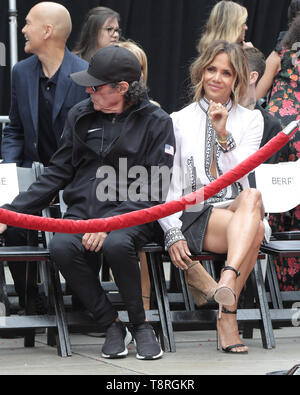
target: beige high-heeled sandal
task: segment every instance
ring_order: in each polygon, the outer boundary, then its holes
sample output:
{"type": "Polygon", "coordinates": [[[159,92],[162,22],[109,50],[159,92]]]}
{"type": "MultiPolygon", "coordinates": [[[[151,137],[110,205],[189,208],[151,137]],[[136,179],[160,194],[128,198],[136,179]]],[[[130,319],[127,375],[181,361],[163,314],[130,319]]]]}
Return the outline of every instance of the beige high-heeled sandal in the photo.
{"type": "Polygon", "coordinates": [[[246,346],[242,343],[230,345],[224,348],[221,344],[219,332],[218,327],[218,323],[221,319],[221,315],[222,313],[227,314],[237,314],[237,310],[233,311],[228,310],[228,309],[223,306],[220,305],[219,312],[217,320],[217,350],[223,349],[221,350],[226,353],[237,354],[248,354],[248,352],[247,350],[243,351],[234,351],[232,350],[237,348],[244,347],[246,346]]]}
{"type": "MultiPolygon", "coordinates": [[[[222,286],[218,288],[217,288],[215,292],[214,297],[215,301],[221,305],[233,306],[236,302],[236,296],[234,292],[230,287],[226,286],[222,286]]],[[[240,276],[240,272],[238,271],[234,268],[230,266],[225,266],[222,270],[221,272],[228,270],[234,271],[236,275],[236,278],[240,276]]]]}
{"type": "Polygon", "coordinates": [[[212,278],[199,261],[193,261],[193,263],[188,265],[188,269],[185,273],[186,282],[193,297],[195,304],[199,307],[204,305],[213,300],[217,285],[216,281],[212,278]]]}

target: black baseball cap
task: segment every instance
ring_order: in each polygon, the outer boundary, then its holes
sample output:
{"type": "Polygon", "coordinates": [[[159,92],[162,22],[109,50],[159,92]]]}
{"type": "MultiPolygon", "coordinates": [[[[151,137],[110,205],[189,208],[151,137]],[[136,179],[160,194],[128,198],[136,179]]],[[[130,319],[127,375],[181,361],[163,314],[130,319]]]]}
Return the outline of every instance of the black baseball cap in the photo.
{"type": "Polygon", "coordinates": [[[115,45],[102,48],[95,53],[91,59],[89,65],[88,70],[77,72],[70,75],[73,81],[78,85],[87,87],[92,86],[99,86],[116,82],[125,81],[129,83],[135,81],[139,81],[141,76],[141,66],[136,56],[130,51],[122,47],[115,45]]]}

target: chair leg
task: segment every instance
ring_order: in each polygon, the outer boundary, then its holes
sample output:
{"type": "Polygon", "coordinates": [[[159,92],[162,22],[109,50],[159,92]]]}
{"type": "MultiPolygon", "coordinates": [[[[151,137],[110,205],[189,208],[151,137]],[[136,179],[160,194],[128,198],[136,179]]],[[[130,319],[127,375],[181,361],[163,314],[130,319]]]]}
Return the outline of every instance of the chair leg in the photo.
{"type": "Polygon", "coordinates": [[[62,332],[64,337],[64,343],[66,352],[66,356],[72,356],[71,345],[68,327],[67,320],[65,312],[64,303],[59,274],[58,270],[53,262],[51,262],[51,263],[53,274],[52,282],[53,282],[55,298],[56,304],[55,303],[56,309],[56,314],[59,316],[60,326],[59,325],[60,332],[58,333],[62,332]]]}
{"type": "Polygon", "coordinates": [[[169,343],[169,350],[172,352],[176,352],[175,340],[172,322],[171,313],[169,302],[167,289],[165,276],[164,271],[163,264],[160,253],[154,253],[155,258],[155,262],[154,266],[156,265],[157,268],[158,278],[159,279],[161,292],[163,305],[165,313],[165,318],[167,327],[169,343]]]}
{"type": "Polygon", "coordinates": [[[63,299],[61,290],[60,286],[59,277],[57,270],[52,261],[48,261],[48,271],[49,275],[48,279],[50,287],[49,292],[51,298],[52,298],[55,310],[57,323],[58,339],[57,344],[58,354],[63,357],[71,356],[72,355],[70,342],[68,329],[64,312],[63,299]]]}
{"type": "Polygon", "coordinates": [[[6,284],[5,277],[4,266],[3,262],[0,262],[0,295],[1,311],[2,315],[9,316],[10,314],[10,307],[8,297],[6,284]]]}
{"type": "Polygon", "coordinates": [[[276,309],[283,309],[283,303],[282,299],[278,282],[278,280],[275,268],[274,260],[272,256],[268,256],[267,265],[267,277],[269,282],[270,290],[272,289],[273,297],[272,296],[273,308],[276,309]]]}
{"type": "Polygon", "coordinates": [[[62,357],[67,357],[64,335],[61,326],[61,321],[58,312],[56,301],[52,269],[49,261],[48,260],[47,270],[48,274],[49,296],[49,302],[51,313],[55,313],[56,320],[57,330],[50,328],[48,330],[48,335],[47,344],[51,346],[56,346],[58,355],[62,357]]]}
{"type": "Polygon", "coordinates": [[[195,306],[193,298],[188,288],[183,270],[177,269],[179,274],[180,284],[180,288],[182,291],[184,301],[185,309],[185,310],[190,311],[195,310],[195,306]]]}
{"type": "MultiPolygon", "coordinates": [[[[255,301],[254,288],[255,279],[253,279],[253,271],[251,275],[248,279],[244,288],[244,295],[243,293],[244,298],[243,303],[243,307],[241,308],[247,309],[251,309],[255,307],[255,301]]],[[[246,339],[252,339],[253,337],[253,324],[250,322],[246,321],[243,325],[243,338],[246,339]]]]}
{"type": "Polygon", "coordinates": [[[263,345],[264,348],[269,349],[275,348],[276,345],[275,340],[270,313],[264,282],[261,266],[260,260],[258,260],[253,270],[254,274],[256,287],[255,286],[257,302],[258,300],[261,316],[261,333],[263,345]]]}
{"type": "Polygon", "coordinates": [[[166,315],[164,308],[164,295],[163,297],[159,279],[160,277],[159,268],[161,264],[160,260],[157,257],[157,253],[152,253],[146,252],[147,260],[149,267],[149,272],[151,277],[152,277],[155,294],[156,296],[157,306],[159,313],[161,324],[161,340],[162,348],[166,351],[172,351],[172,348],[170,344],[169,335],[168,325],[166,315]]]}
{"type": "Polygon", "coordinates": [[[54,274],[54,285],[59,312],[60,315],[63,328],[66,345],[67,356],[72,356],[71,345],[68,327],[66,315],[64,305],[63,295],[59,276],[59,272],[57,268],[54,263],[53,261],[52,263],[54,274]]]}
{"type": "Polygon", "coordinates": [[[43,291],[46,297],[48,298],[48,292],[49,286],[48,282],[47,269],[47,262],[41,262],[39,266],[40,272],[40,276],[42,280],[43,287],[43,291]]]}
{"type": "MultiPolygon", "coordinates": [[[[48,314],[51,315],[55,315],[54,296],[54,294],[51,280],[50,279],[50,270],[48,266],[50,262],[46,262],[46,264],[44,268],[44,274],[47,279],[47,289],[46,293],[48,298],[48,314]]],[[[57,329],[55,328],[47,328],[47,345],[51,347],[56,347],[57,345],[57,329]]]]}
{"type": "MultiPolygon", "coordinates": [[[[34,315],[36,312],[36,308],[37,284],[37,268],[38,262],[26,262],[26,282],[25,305],[25,315],[34,315]]],[[[34,347],[35,343],[35,329],[29,329],[25,331],[24,343],[24,347],[34,347]]]]}

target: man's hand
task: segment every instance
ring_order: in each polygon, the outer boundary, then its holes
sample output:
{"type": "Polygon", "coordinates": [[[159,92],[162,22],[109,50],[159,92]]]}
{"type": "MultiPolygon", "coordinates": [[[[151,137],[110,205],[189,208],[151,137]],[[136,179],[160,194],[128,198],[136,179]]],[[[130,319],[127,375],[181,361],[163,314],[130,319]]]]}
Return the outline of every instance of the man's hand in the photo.
{"type": "Polygon", "coordinates": [[[85,233],[82,239],[82,243],[86,250],[93,252],[99,252],[102,247],[104,241],[107,236],[107,232],[101,232],[97,233],[85,233]]]}
{"type": "Polygon", "coordinates": [[[169,254],[174,265],[179,268],[183,270],[187,270],[188,268],[187,263],[192,263],[192,261],[190,258],[191,254],[188,247],[187,242],[184,240],[180,240],[172,245],[168,250],[169,254]]]}
{"type": "Polygon", "coordinates": [[[6,231],[7,227],[7,225],[5,224],[0,223],[0,234],[4,233],[6,231]]]}

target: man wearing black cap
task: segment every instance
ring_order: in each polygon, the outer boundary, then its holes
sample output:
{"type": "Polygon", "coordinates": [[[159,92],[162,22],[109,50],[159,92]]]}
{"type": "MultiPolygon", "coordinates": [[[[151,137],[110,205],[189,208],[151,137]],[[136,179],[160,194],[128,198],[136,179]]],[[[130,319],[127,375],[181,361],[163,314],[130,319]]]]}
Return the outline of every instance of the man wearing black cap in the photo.
{"type": "MultiPolygon", "coordinates": [[[[45,173],[25,192],[4,208],[25,213],[33,213],[46,207],[59,190],[64,189],[64,200],[68,207],[65,218],[72,219],[84,219],[110,217],[159,204],[163,201],[168,190],[169,183],[163,175],[163,170],[172,170],[175,147],[175,141],[171,119],[163,110],[149,102],[146,92],[146,88],[140,80],[141,68],[137,59],[129,50],[116,46],[111,46],[98,50],[91,60],[88,70],[72,74],[71,78],[78,84],[85,87],[91,98],[76,105],[70,110],[59,148],[53,157],[45,173]]],[[[98,278],[98,270],[90,266],[88,257],[101,251],[104,259],[110,267],[127,309],[132,328],[131,332],[136,342],[138,359],[156,359],[162,356],[162,352],[150,324],[146,322],[142,299],[140,275],[137,254],[141,246],[155,238],[159,228],[156,222],[118,230],[107,233],[103,232],[81,235],[55,233],[50,246],[52,256],[66,280],[83,305],[106,330],[106,339],[102,349],[102,356],[106,358],[119,358],[128,355],[127,346],[132,337],[126,327],[120,322],[115,309],[105,295],[98,278]]],[[[0,233],[5,230],[5,225],[0,225],[0,233]]]]}

